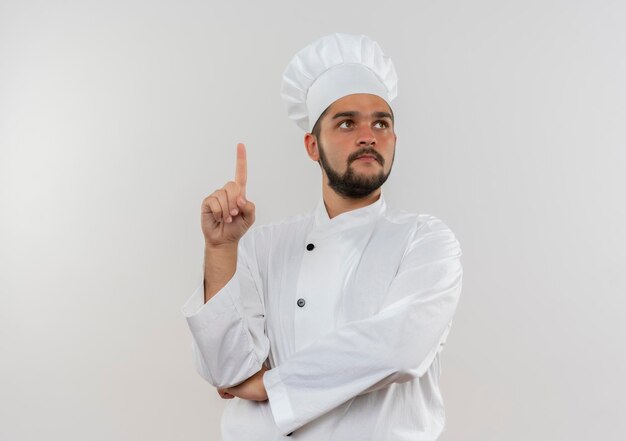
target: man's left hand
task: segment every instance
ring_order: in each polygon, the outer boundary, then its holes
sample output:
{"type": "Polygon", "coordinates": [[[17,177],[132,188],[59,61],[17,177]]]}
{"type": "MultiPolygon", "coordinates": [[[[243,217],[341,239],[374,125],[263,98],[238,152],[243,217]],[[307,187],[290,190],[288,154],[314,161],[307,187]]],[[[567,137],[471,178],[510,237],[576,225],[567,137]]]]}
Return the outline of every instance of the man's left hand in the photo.
{"type": "Polygon", "coordinates": [[[268,369],[264,366],[262,366],[261,370],[240,384],[230,388],[218,389],[218,392],[223,399],[231,399],[235,397],[255,401],[264,401],[268,399],[266,390],[262,380],[264,372],[268,369]]]}

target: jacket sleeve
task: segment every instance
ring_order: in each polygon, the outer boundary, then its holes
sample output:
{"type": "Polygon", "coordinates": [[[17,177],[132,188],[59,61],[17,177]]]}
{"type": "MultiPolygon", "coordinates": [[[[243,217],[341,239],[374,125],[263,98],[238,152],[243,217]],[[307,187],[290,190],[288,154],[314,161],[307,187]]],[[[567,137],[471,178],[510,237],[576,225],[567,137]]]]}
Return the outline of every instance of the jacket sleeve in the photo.
{"type": "Polygon", "coordinates": [[[263,378],[275,422],[283,434],[289,433],[354,397],[385,386],[393,382],[403,382],[422,376],[428,369],[447,336],[461,291],[462,273],[460,246],[452,231],[438,219],[431,216],[428,221],[417,228],[386,294],[382,309],[372,317],[344,324],[299,351],[279,366],[266,372],[263,378]]]}
{"type": "Polygon", "coordinates": [[[263,286],[255,257],[255,252],[252,228],[241,239],[238,246],[237,267],[234,275],[221,290],[216,293],[208,302],[204,303],[204,276],[190,298],[181,309],[192,334],[192,355],[197,372],[207,381],[215,387],[222,388],[232,387],[244,381],[259,371],[269,352],[269,341],[265,333],[265,317],[263,299],[263,286]]]}

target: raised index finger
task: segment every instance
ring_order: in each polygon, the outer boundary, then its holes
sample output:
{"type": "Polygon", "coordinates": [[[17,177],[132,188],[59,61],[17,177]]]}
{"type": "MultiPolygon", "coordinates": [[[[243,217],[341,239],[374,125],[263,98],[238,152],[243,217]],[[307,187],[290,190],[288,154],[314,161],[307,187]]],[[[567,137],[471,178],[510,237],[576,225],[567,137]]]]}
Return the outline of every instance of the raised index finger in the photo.
{"type": "Polygon", "coordinates": [[[237,148],[237,156],[236,165],[235,182],[242,188],[242,194],[245,198],[245,190],[247,178],[247,166],[246,151],[244,143],[238,143],[237,148]]]}

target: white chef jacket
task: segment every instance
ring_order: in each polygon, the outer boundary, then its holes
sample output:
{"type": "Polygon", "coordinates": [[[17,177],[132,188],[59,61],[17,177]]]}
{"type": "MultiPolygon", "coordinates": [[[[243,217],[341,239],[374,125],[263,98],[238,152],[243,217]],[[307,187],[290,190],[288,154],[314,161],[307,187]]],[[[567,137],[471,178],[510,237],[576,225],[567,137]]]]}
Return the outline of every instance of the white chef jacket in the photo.
{"type": "Polygon", "coordinates": [[[315,211],[275,223],[252,227],[239,242],[236,272],[226,285],[204,305],[203,275],[194,293],[182,308],[192,334],[193,358],[197,372],[214,387],[225,388],[239,384],[260,370],[264,363],[271,369],[264,374],[263,380],[269,399],[263,403],[236,398],[229,400],[222,418],[222,441],[326,440],[373,441],[410,440],[436,440],[444,428],[444,405],[438,384],[440,373],[439,355],[448,335],[461,290],[462,274],[460,246],[453,232],[437,217],[425,214],[419,215],[388,209],[382,194],[376,202],[330,219],[321,196],[315,211]]]}

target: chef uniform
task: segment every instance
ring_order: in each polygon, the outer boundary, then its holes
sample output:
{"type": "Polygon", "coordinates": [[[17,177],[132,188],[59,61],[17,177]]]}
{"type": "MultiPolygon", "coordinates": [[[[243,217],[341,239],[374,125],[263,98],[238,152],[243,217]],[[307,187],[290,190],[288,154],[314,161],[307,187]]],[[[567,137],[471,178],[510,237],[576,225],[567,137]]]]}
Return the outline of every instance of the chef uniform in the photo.
{"type": "MultiPolygon", "coordinates": [[[[461,251],[454,233],[437,217],[426,214],[417,215],[388,208],[381,190],[379,199],[367,206],[329,218],[322,196],[313,211],[274,223],[253,227],[239,240],[237,267],[233,278],[205,304],[203,278],[182,309],[192,334],[192,353],[197,372],[217,389],[235,386],[258,372],[264,363],[269,369],[262,378],[269,398],[263,403],[235,398],[228,401],[222,420],[223,441],[268,441],[281,440],[340,441],[436,440],[443,430],[445,417],[443,401],[439,390],[440,358],[458,302],[462,280],[461,251]]],[[[333,34],[313,43],[296,55],[283,76],[283,93],[290,117],[309,131],[323,110],[336,99],[352,93],[375,93],[390,102],[396,81],[392,64],[377,44],[364,36],[333,34]],[[318,92],[327,97],[296,97],[295,86],[319,80],[328,81],[318,92]],[[343,82],[351,71],[358,84],[343,82]]],[[[311,94],[312,84],[303,85],[311,94]]]]}

